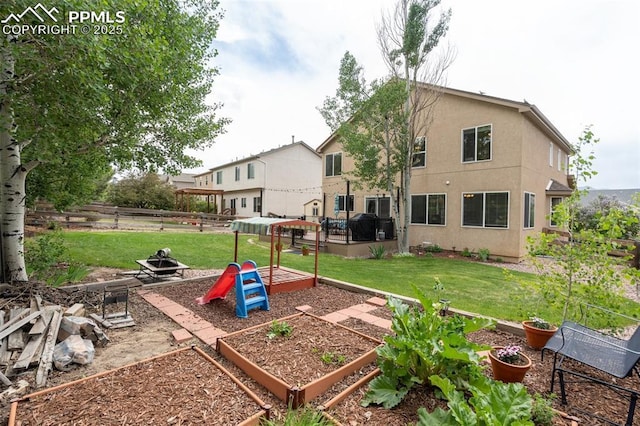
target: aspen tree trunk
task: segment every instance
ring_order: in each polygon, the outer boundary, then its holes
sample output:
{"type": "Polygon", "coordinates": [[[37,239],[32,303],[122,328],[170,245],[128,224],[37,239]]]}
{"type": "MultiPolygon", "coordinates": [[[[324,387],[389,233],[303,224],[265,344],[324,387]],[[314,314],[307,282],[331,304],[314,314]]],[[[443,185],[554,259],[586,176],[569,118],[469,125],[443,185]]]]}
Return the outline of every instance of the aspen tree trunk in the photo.
{"type": "Polygon", "coordinates": [[[0,46],[0,187],[0,220],[2,224],[2,235],[1,239],[5,276],[9,282],[22,281],[28,281],[24,258],[24,227],[25,205],[25,182],[27,171],[21,163],[21,147],[15,138],[15,125],[11,103],[11,96],[12,84],[15,84],[15,60],[11,51],[10,40],[7,36],[0,46]]]}

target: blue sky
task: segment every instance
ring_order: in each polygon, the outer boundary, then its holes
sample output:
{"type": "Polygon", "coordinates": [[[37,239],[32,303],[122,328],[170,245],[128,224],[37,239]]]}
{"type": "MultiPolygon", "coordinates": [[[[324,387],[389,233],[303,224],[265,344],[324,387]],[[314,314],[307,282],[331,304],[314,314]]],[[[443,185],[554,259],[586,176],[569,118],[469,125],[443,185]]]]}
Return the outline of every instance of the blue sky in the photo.
{"type": "MultiPolygon", "coordinates": [[[[636,0],[579,0],[524,2],[505,0],[443,0],[443,5],[454,10],[446,42],[456,50],[456,60],[448,71],[447,86],[535,104],[571,142],[575,142],[586,125],[593,125],[592,129],[601,142],[596,146],[594,168],[600,173],[586,184],[596,188],[640,188],[640,84],[637,54],[640,44],[640,3],[636,0]]],[[[329,136],[329,131],[316,108],[336,90],[339,61],[347,49],[363,64],[367,81],[384,76],[386,70],[377,46],[375,28],[383,12],[395,4],[389,0],[220,0],[225,13],[218,33],[216,65],[220,68],[211,99],[225,104],[220,114],[234,120],[212,148],[195,154],[204,161],[204,167],[192,171],[200,172],[232,160],[290,143],[293,136],[315,148],[329,136]]]]}

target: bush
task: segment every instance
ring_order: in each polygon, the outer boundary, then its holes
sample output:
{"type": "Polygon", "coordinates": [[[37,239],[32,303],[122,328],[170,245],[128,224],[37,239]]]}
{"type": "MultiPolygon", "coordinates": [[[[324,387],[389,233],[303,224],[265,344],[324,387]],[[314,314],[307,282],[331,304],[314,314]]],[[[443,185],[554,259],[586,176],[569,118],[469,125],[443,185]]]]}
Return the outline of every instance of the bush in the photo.
{"type": "Polygon", "coordinates": [[[439,253],[443,251],[443,250],[439,245],[435,244],[427,246],[426,245],[425,250],[426,252],[435,253],[439,253]]]}
{"type": "Polygon", "coordinates": [[[385,257],[386,251],[385,247],[382,245],[377,245],[375,246],[369,246],[369,250],[371,254],[371,256],[375,259],[382,259],[385,257]]]}
{"type": "Polygon", "coordinates": [[[534,402],[532,408],[532,420],[536,426],[553,426],[554,422],[555,413],[552,406],[552,402],[555,398],[554,394],[548,395],[550,396],[546,398],[537,392],[534,396],[534,402]]]}
{"type": "Polygon", "coordinates": [[[481,248],[478,252],[478,257],[479,257],[481,261],[486,262],[488,261],[490,254],[490,253],[489,249],[485,248],[481,248]]]}
{"type": "Polygon", "coordinates": [[[462,249],[461,255],[464,257],[471,257],[472,255],[471,250],[470,252],[469,248],[466,247],[462,249]]]}

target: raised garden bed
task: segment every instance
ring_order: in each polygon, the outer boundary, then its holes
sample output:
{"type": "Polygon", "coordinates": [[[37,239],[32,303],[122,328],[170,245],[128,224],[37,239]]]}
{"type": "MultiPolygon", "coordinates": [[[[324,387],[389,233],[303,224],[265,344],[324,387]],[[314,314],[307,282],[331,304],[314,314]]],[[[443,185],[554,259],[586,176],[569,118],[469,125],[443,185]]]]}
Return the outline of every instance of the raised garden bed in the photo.
{"type": "Polygon", "coordinates": [[[12,403],[8,425],[12,426],[73,424],[78,425],[165,424],[217,424],[258,425],[261,417],[268,417],[270,407],[218,363],[197,347],[188,347],[133,364],[91,376],[31,394],[12,403]]]}
{"type": "Polygon", "coordinates": [[[295,408],[321,395],[334,384],[365,366],[376,361],[376,347],[380,345],[380,341],[345,327],[306,313],[301,313],[275,320],[281,324],[285,323],[291,327],[291,335],[285,336],[267,337],[273,325],[272,321],[224,336],[217,341],[217,351],[280,399],[295,408]]]}

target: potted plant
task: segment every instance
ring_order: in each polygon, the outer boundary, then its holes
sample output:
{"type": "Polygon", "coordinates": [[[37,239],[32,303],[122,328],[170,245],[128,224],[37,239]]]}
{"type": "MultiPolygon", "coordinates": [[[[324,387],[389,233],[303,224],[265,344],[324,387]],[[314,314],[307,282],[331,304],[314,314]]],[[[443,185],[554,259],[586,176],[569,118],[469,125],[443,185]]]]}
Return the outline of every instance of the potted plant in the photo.
{"type": "Polygon", "coordinates": [[[526,373],[532,365],[531,359],[524,354],[521,347],[516,345],[508,345],[503,347],[499,346],[494,347],[489,353],[494,379],[507,383],[522,382],[526,373]]]}
{"type": "Polygon", "coordinates": [[[532,316],[529,320],[521,322],[525,332],[527,344],[534,349],[540,350],[545,346],[547,342],[553,335],[557,331],[557,327],[551,324],[545,320],[536,316],[532,316]]]}
{"type": "Polygon", "coordinates": [[[310,252],[309,246],[305,244],[304,243],[301,247],[301,251],[303,256],[308,256],[310,252]]]}

